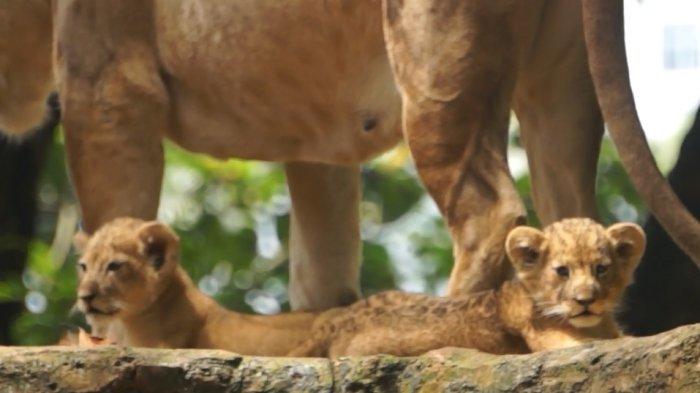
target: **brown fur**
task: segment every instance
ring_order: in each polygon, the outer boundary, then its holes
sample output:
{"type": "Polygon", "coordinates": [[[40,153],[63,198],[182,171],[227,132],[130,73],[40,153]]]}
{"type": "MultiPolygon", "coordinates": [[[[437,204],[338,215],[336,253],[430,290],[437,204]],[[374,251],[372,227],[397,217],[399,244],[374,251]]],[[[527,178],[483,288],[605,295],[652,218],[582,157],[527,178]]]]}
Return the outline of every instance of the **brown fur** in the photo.
{"type": "Polygon", "coordinates": [[[311,338],[291,352],[290,356],[353,356],[385,353],[404,356],[417,355],[443,347],[473,348],[492,353],[521,353],[574,346],[589,340],[620,337],[620,332],[613,319],[612,312],[629,282],[644,249],[644,234],[636,224],[616,224],[606,229],[589,219],[568,219],[549,226],[542,232],[530,227],[518,227],[510,233],[506,247],[517,272],[517,278],[502,285],[499,289],[466,296],[439,298],[424,295],[392,292],[375,295],[344,309],[335,309],[321,315],[314,325],[311,338]],[[556,268],[569,268],[568,277],[561,277],[556,268]],[[606,272],[595,274],[600,265],[606,266],[606,272]],[[591,302],[585,308],[576,299],[591,302]],[[580,315],[586,308],[588,313],[580,315]]]}
{"type": "Polygon", "coordinates": [[[45,115],[45,101],[50,92],[54,88],[51,57],[52,18],[51,13],[51,0],[3,0],[0,4],[0,129],[14,136],[19,136],[37,126],[45,115]]]}
{"type": "Polygon", "coordinates": [[[292,313],[275,316],[260,316],[246,315],[226,310],[199,290],[179,265],[179,240],[171,230],[160,223],[124,218],[108,223],[87,240],[78,267],[80,274],[78,291],[79,307],[86,315],[93,328],[92,335],[103,336],[109,341],[122,345],[146,347],[181,348],[213,348],[229,350],[242,354],[272,356],[283,355],[300,343],[307,335],[314,318],[311,313],[292,313]]]}
{"type": "MultiPolygon", "coordinates": [[[[641,196],[684,249],[700,263],[700,224],[683,209],[654,166],[637,119],[627,81],[619,0],[553,1],[473,0],[225,1],[55,0],[54,33],[55,68],[62,106],[69,165],[88,232],[118,216],[155,218],[163,169],[162,140],[168,138],[190,150],[223,158],[236,157],[285,162],[293,201],[290,296],[293,307],[319,309],[352,301],[359,296],[358,164],[391,147],[401,139],[401,124],[422,181],[445,217],[454,241],[455,265],[449,286],[450,295],[495,288],[512,273],[501,248],[508,231],[523,221],[525,211],[507,170],[506,147],[509,110],[516,110],[533,177],[533,197],[538,214],[545,224],[570,216],[596,217],[594,192],[596,163],[603,127],[593,80],[620,154],[641,196]]],[[[17,111],[0,97],[0,120],[6,112],[36,114],[37,91],[48,89],[49,34],[42,34],[42,45],[12,45],[0,51],[0,58],[20,59],[2,72],[24,73],[12,83],[26,84],[29,99],[12,101],[30,109],[17,111]],[[41,70],[26,69],[26,65],[42,64],[41,70]],[[28,54],[38,61],[21,60],[28,54]]],[[[27,18],[14,0],[0,2],[0,12],[19,22],[12,34],[0,34],[10,44],[52,24],[52,20],[27,18]]],[[[43,6],[48,13],[49,0],[30,2],[43,6]]],[[[10,94],[22,94],[25,90],[12,86],[10,94]]],[[[30,122],[24,119],[4,122],[10,125],[30,122]]]]}

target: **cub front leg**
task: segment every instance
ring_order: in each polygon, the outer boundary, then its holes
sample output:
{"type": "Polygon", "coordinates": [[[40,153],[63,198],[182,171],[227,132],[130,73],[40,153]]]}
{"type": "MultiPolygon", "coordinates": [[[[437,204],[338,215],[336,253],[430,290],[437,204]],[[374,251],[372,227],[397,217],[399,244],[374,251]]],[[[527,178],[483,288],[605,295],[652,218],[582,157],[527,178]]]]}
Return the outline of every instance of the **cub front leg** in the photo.
{"type": "Polygon", "coordinates": [[[525,211],[509,173],[506,155],[510,101],[514,83],[516,62],[512,32],[513,1],[487,0],[468,1],[458,0],[384,0],[384,20],[386,44],[404,105],[404,130],[420,176],[444,217],[453,237],[455,262],[448,288],[448,295],[466,294],[495,288],[510,275],[510,265],[505,261],[503,244],[510,229],[524,221],[525,211]]]}
{"type": "Polygon", "coordinates": [[[533,352],[535,352],[567,348],[582,345],[593,340],[593,339],[585,337],[571,330],[556,328],[547,328],[545,329],[532,329],[524,332],[524,337],[529,349],[533,352]]]}
{"type": "Polygon", "coordinates": [[[359,224],[360,182],[359,168],[355,166],[337,166],[322,164],[294,162],[285,164],[285,168],[292,201],[290,244],[290,303],[294,310],[319,310],[350,304],[359,298],[359,272],[361,247],[359,224]]]}
{"type": "Polygon", "coordinates": [[[575,328],[571,326],[563,326],[549,322],[536,321],[522,330],[522,334],[528,346],[532,352],[567,348],[582,345],[596,340],[621,338],[622,335],[612,315],[605,315],[599,325],[588,328],[575,328]]]}
{"type": "Polygon", "coordinates": [[[117,8],[113,2],[103,0],[86,2],[66,0],[57,4],[55,33],[58,77],[68,160],[72,180],[81,206],[85,229],[90,233],[107,221],[120,216],[131,216],[146,219],[154,219],[157,212],[163,168],[163,152],[161,140],[167,126],[168,106],[168,95],[161,79],[149,28],[151,18],[148,7],[142,1],[130,0],[120,2],[117,8]]]}

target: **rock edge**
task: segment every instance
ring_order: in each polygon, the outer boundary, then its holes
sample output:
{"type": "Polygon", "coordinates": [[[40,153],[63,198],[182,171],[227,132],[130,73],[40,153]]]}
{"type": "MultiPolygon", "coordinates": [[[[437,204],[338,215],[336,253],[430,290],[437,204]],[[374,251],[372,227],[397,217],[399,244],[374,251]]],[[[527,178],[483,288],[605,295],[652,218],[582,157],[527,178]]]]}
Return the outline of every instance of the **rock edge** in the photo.
{"type": "Polygon", "coordinates": [[[4,393],[27,392],[141,392],[449,392],[694,392],[700,392],[700,324],[683,327],[654,336],[601,341],[574,348],[526,355],[497,356],[464,349],[443,351],[420,357],[401,358],[384,355],[360,358],[310,359],[247,357],[224,351],[208,350],[174,350],[110,347],[87,349],[67,347],[0,347],[0,391],[4,393]]]}

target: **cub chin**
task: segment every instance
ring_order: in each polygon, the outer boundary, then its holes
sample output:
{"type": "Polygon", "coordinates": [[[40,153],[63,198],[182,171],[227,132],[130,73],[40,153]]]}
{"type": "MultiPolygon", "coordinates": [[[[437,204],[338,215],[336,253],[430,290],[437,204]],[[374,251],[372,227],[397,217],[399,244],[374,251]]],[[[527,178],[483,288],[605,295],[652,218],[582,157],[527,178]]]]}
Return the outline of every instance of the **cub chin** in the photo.
{"type": "Polygon", "coordinates": [[[417,355],[445,347],[472,348],[491,353],[521,353],[574,346],[593,339],[615,338],[621,335],[613,319],[613,311],[625,287],[630,283],[632,274],[645,248],[645,235],[637,224],[622,223],[605,228],[589,219],[568,219],[550,225],[542,231],[528,227],[517,227],[510,232],[506,242],[507,253],[516,270],[515,279],[504,283],[499,289],[475,294],[445,298],[398,292],[389,292],[372,296],[346,308],[326,312],[317,319],[309,339],[289,354],[295,356],[341,356],[385,353],[403,356],[417,355]]]}
{"type": "Polygon", "coordinates": [[[83,251],[79,263],[78,308],[84,313],[92,328],[92,335],[104,338],[108,342],[130,346],[176,348],[212,348],[230,350],[241,354],[272,356],[284,355],[304,339],[315,317],[312,313],[291,313],[273,316],[244,315],[227,310],[199,290],[179,264],[180,245],[177,235],[163,223],[127,218],[120,218],[106,224],[90,237],[81,234],[76,237],[76,247],[83,251]]]}

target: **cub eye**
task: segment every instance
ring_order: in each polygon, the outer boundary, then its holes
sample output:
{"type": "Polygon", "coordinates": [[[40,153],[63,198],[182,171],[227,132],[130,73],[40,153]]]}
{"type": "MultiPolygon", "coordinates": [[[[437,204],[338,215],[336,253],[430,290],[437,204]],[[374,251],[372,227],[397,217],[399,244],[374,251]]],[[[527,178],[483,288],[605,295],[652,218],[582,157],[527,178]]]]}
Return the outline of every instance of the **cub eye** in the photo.
{"type": "Polygon", "coordinates": [[[82,262],[83,261],[78,261],[77,265],[79,270],[82,272],[85,272],[87,270],[87,266],[86,263],[82,262]]]}
{"type": "Polygon", "coordinates": [[[122,266],[124,264],[120,261],[110,261],[107,266],[106,270],[109,272],[115,272],[119,270],[122,266]]]}
{"type": "Polygon", "coordinates": [[[569,268],[564,266],[559,266],[561,267],[557,267],[555,270],[558,275],[562,277],[569,277],[569,268]]]}
{"type": "Polygon", "coordinates": [[[600,276],[598,277],[605,275],[608,271],[608,266],[599,264],[600,265],[597,265],[595,270],[596,276],[600,276]]]}
{"type": "Polygon", "coordinates": [[[362,126],[364,131],[366,132],[370,132],[371,131],[376,127],[378,123],[377,119],[373,117],[369,117],[369,118],[364,119],[362,126]]]}

